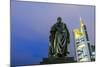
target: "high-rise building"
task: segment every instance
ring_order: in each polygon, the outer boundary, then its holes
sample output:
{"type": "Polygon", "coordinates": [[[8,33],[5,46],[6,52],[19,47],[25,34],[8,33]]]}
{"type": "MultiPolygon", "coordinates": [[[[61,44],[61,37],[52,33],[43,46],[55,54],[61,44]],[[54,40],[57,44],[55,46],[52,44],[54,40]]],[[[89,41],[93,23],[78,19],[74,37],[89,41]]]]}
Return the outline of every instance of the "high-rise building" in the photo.
{"type": "Polygon", "coordinates": [[[76,54],[76,58],[77,62],[91,61],[90,56],[90,50],[89,45],[90,45],[88,36],[86,28],[86,26],[83,21],[81,17],[80,20],[80,28],[74,29],[73,30],[74,36],[75,46],[76,52],[75,50],[76,54]]]}
{"type": "Polygon", "coordinates": [[[95,45],[91,45],[91,61],[95,61],[95,45]]]}

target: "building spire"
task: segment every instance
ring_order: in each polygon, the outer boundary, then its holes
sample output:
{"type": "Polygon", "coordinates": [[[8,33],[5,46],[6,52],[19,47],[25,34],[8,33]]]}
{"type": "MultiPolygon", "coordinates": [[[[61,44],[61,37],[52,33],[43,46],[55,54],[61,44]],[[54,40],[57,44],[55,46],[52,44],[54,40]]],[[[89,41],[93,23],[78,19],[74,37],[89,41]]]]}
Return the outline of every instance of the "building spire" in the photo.
{"type": "Polygon", "coordinates": [[[80,18],[80,29],[83,34],[84,23],[81,17],[80,18]]]}
{"type": "Polygon", "coordinates": [[[82,17],[80,17],[80,26],[83,27],[84,23],[82,19],[82,17]]]}

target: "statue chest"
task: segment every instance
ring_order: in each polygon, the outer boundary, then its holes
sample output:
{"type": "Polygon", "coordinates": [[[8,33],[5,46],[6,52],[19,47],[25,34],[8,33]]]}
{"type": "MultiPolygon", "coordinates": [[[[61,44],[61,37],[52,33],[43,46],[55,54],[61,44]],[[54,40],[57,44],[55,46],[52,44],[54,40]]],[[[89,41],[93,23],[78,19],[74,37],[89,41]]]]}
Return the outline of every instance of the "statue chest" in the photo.
{"type": "Polygon", "coordinates": [[[60,24],[56,26],[56,31],[62,33],[64,30],[65,29],[64,24],[60,24]]]}

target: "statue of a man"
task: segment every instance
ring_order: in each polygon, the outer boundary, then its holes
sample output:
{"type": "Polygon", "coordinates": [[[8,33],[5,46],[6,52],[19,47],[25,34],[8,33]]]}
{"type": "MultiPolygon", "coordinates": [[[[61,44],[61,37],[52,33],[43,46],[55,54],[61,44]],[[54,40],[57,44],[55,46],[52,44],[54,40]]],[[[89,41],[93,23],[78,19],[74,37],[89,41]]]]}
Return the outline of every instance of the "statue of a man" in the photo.
{"type": "Polygon", "coordinates": [[[68,51],[68,47],[67,49],[69,42],[70,44],[70,35],[68,30],[66,24],[65,25],[62,21],[62,19],[63,18],[59,17],[58,16],[56,24],[53,25],[50,31],[49,42],[49,57],[53,56],[54,57],[64,57],[68,55],[66,54],[70,53],[68,51]]]}

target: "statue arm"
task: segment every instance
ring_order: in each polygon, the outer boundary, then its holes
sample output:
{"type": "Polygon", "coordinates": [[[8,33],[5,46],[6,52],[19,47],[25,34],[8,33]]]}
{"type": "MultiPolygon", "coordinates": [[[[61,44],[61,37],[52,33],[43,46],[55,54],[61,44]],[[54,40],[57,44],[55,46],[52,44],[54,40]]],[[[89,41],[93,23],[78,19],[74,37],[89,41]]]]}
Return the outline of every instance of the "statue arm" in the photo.
{"type": "Polygon", "coordinates": [[[55,23],[53,27],[52,25],[50,32],[51,34],[56,31],[55,25],[55,23]]]}
{"type": "Polygon", "coordinates": [[[66,25],[64,25],[65,27],[66,32],[67,36],[68,43],[70,43],[70,35],[68,29],[66,25]]]}
{"type": "Polygon", "coordinates": [[[49,38],[51,43],[53,43],[53,39],[55,38],[55,34],[56,30],[55,29],[55,25],[51,27],[50,34],[49,38]]]}
{"type": "Polygon", "coordinates": [[[53,26],[52,27],[50,31],[50,34],[52,38],[54,38],[56,30],[56,26],[55,25],[53,26]]]}
{"type": "Polygon", "coordinates": [[[50,42],[49,45],[49,56],[51,56],[54,52],[53,53],[54,49],[54,45],[53,41],[54,43],[55,33],[55,26],[56,25],[52,26],[50,31],[49,42],[50,42]]]}

